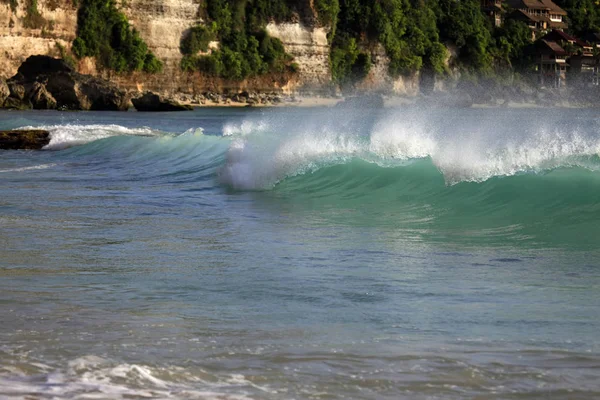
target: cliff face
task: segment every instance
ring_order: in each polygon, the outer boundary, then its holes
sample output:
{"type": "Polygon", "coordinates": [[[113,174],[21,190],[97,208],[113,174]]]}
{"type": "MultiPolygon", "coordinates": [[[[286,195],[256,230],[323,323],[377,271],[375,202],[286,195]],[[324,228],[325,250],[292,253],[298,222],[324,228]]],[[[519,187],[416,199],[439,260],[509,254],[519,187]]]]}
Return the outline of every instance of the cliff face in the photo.
{"type": "Polygon", "coordinates": [[[327,87],[331,82],[331,75],[329,67],[329,46],[327,38],[328,29],[322,28],[309,28],[299,23],[287,23],[281,24],[269,23],[266,28],[269,35],[280,39],[285,47],[287,53],[294,56],[295,61],[299,66],[300,83],[297,84],[307,89],[313,89],[318,90],[327,87]]]}
{"type": "Polygon", "coordinates": [[[179,72],[179,66],[182,56],[180,52],[180,40],[185,32],[200,21],[198,17],[199,4],[197,0],[128,0],[121,9],[126,15],[133,26],[139,31],[140,35],[153,52],[164,64],[164,75],[169,76],[179,72]]]}
{"type": "Polygon", "coordinates": [[[39,54],[57,56],[61,55],[56,43],[69,49],[76,34],[77,18],[77,9],[70,0],[39,0],[37,6],[40,16],[33,19],[27,17],[27,7],[29,3],[24,0],[18,0],[14,11],[11,6],[9,0],[0,0],[0,77],[8,78],[15,74],[20,64],[29,56],[39,54]]]}
{"type": "MultiPolygon", "coordinates": [[[[164,72],[154,75],[135,73],[128,75],[117,75],[108,71],[98,72],[93,59],[81,59],[78,66],[79,72],[108,78],[123,88],[136,91],[151,90],[166,94],[183,93],[193,94],[209,90],[221,91],[229,89],[278,90],[290,93],[298,90],[329,94],[333,88],[329,66],[329,45],[327,39],[328,28],[306,26],[303,22],[268,24],[266,29],[271,36],[279,38],[289,54],[293,55],[299,68],[298,74],[280,74],[253,78],[243,82],[231,82],[195,74],[182,73],[179,67],[182,56],[180,52],[180,41],[186,31],[202,21],[200,15],[203,0],[128,0],[118,4],[153,52],[164,64],[164,72]]],[[[20,64],[29,56],[39,54],[60,57],[62,47],[68,51],[76,35],[77,19],[77,7],[73,5],[73,0],[37,0],[38,17],[32,18],[27,11],[30,0],[17,0],[16,10],[11,8],[11,0],[0,0],[0,77],[8,78],[15,74],[20,64]]],[[[383,50],[379,48],[374,59],[375,63],[371,73],[359,88],[396,92],[402,94],[414,94],[418,78],[391,80],[387,74],[387,58],[383,50]]],[[[305,16],[300,21],[311,20],[305,16]]],[[[312,9],[306,6],[308,14],[312,9]]]]}

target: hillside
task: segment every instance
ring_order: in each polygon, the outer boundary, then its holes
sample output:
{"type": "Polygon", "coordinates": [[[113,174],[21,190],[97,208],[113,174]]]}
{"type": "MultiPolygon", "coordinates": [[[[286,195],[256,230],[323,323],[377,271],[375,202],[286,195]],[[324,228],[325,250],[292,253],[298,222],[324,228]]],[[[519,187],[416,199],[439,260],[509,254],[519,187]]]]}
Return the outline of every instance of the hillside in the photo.
{"type": "MultiPolygon", "coordinates": [[[[386,0],[375,2],[361,0],[123,0],[119,2],[99,0],[0,0],[0,77],[9,78],[29,55],[44,54],[69,59],[79,72],[105,77],[128,90],[152,90],[168,94],[180,93],[193,94],[208,91],[246,90],[295,92],[300,91],[329,94],[339,90],[381,90],[403,95],[416,94],[424,81],[441,86],[449,77],[498,75],[526,66],[526,47],[531,44],[531,34],[525,24],[512,21],[497,29],[482,11],[480,0],[386,0]]],[[[596,30],[600,21],[594,1],[556,1],[567,10],[574,30],[581,34],[596,30]]]]}

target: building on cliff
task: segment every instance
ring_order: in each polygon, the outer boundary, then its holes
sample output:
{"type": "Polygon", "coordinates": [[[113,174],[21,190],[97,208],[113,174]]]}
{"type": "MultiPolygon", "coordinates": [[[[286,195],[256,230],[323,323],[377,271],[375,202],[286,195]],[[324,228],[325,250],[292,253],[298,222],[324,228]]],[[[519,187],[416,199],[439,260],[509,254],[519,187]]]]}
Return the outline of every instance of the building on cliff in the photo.
{"type": "Polygon", "coordinates": [[[512,19],[524,22],[533,32],[534,37],[553,29],[556,30],[562,30],[568,27],[564,20],[568,13],[550,0],[481,0],[481,10],[492,20],[493,24],[497,27],[502,25],[505,19],[512,19]]]}
{"type": "Polygon", "coordinates": [[[494,27],[500,27],[503,23],[504,15],[503,4],[503,0],[482,0],[481,5],[482,11],[492,20],[494,27]]]}
{"type": "Polygon", "coordinates": [[[543,31],[551,29],[560,30],[566,29],[567,25],[564,20],[568,13],[550,0],[507,0],[506,3],[510,8],[516,10],[511,14],[511,18],[516,18],[522,20],[527,23],[531,29],[543,31]]]}
{"type": "Polygon", "coordinates": [[[538,71],[540,85],[558,88],[565,86],[568,81],[570,86],[598,86],[599,82],[600,62],[600,56],[595,54],[593,45],[559,30],[553,30],[535,42],[536,67],[538,71]]]}

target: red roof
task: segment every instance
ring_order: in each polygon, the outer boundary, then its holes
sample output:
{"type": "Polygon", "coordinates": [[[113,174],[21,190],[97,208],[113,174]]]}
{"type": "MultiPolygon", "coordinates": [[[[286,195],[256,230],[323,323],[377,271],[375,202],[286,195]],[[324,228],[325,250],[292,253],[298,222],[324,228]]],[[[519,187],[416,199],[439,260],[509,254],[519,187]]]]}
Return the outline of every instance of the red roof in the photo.
{"type": "Polygon", "coordinates": [[[541,39],[537,42],[544,45],[557,55],[567,55],[567,52],[557,43],[553,41],[543,40],[545,39],[541,39]]]}
{"type": "Polygon", "coordinates": [[[512,8],[521,9],[546,10],[556,14],[563,15],[568,15],[565,11],[550,0],[508,0],[507,2],[512,8]]]}
{"type": "Polygon", "coordinates": [[[553,30],[541,38],[550,41],[561,41],[572,42],[577,45],[581,47],[592,47],[589,44],[581,40],[562,31],[558,30],[553,30]]]}

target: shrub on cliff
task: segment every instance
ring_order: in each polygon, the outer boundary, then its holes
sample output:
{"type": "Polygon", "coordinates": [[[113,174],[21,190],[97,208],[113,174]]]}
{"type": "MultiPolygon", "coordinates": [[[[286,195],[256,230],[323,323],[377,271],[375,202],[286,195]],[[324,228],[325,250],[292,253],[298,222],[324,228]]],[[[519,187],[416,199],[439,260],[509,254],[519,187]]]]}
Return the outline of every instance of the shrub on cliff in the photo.
{"type": "Polygon", "coordinates": [[[73,43],[73,52],[79,58],[87,56],[95,57],[103,67],[111,69],[119,73],[137,71],[144,71],[154,73],[162,70],[162,64],[149,49],[136,30],[132,29],[124,14],[118,11],[114,0],[81,0],[78,15],[77,37],[73,43]]]}
{"type": "Polygon", "coordinates": [[[371,66],[371,58],[369,54],[360,51],[354,38],[345,38],[345,42],[337,46],[333,49],[330,57],[333,79],[344,86],[348,84],[362,79],[367,76],[371,66]]]}
{"type": "Polygon", "coordinates": [[[346,84],[363,78],[369,72],[370,64],[369,47],[377,41],[382,44],[389,59],[389,73],[394,76],[416,72],[423,66],[427,66],[437,73],[444,73],[445,47],[441,44],[436,25],[436,17],[431,5],[434,1],[420,0],[409,1],[401,0],[387,0],[375,2],[363,0],[333,0],[318,0],[315,5],[319,13],[328,12],[328,20],[336,23],[335,34],[329,34],[332,45],[331,61],[332,75],[338,83],[346,84]]]}
{"type": "Polygon", "coordinates": [[[583,36],[590,33],[596,33],[600,31],[600,7],[596,0],[555,0],[555,3],[564,9],[568,14],[569,31],[578,36],[583,36]]]}
{"type": "Polygon", "coordinates": [[[272,12],[284,18],[288,15],[289,9],[286,2],[282,0],[273,1],[259,0],[252,2],[245,0],[208,0],[206,4],[206,10],[211,21],[210,27],[195,27],[183,39],[181,45],[181,51],[184,56],[181,63],[182,70],[187,71],[199,70],[212,75],[234,80],[241,80],[251,76],[260,75],[269,72],[283,72],[287,69],[291,72],[298,70],[291,67],[292,57],[285,53],[284,47],[280,40],[269,36],[264,27],[268,20],[267,13],[272,12]],[[207,51],[209,41],[215,38],[219,39],[220,45],[219,50],[213,50],[210,55],[197,56],[198,51],[207,51]]]}
{"type": "Polygon", "coordinates": [[[201,25],[191,28],[181,41],[180,48],[181,53],[185,55],[195,55],[200,51],[207,52],[210,42],[215,39],[215,32],[216,26],[214,26],[209,27],[201,26],[201,25]]]}
{"type": "Polygon", "coordinates": [[[26,9],[26,13],[23,19],[23,23],[24,27],[32,29],[39,29],[43,28],[46,23],[46,20],[42,16],[39,11],[37,7],[37,0],[28,0],[26,9]]]}
{"type": "Polygon", "coordinates": [[[526,67],[532,61],[528,59],[529,52],[524,51],[532,44],[531,35],[531,31],[527,25],[521,21],[507,20],[502,27],[496,29],[494,33],[496,44],[494,54],[497,59],[505,62],[507,67],[516,67],[521,68],[526,67]]]}
{"type": "Polygon", "coordinates": [[[324,26],[331,26],[334,30],[337,22],[337,17],[340,10],[340,4],[339,0],[315,0],[314,5],[317,12],[319,23],[324,26]]]}

